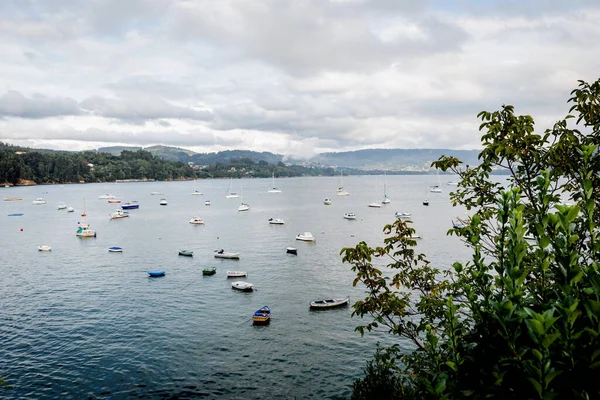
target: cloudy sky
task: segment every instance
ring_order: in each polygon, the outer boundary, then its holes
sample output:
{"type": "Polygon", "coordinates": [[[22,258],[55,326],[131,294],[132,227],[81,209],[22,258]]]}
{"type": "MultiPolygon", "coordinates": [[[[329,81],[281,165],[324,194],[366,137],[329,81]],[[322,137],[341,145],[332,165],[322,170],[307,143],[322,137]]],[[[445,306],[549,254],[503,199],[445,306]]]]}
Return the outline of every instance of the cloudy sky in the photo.
{"type": "Polygon", "coordinates": [[[370,0],[2,0],[0,15],[0,141],[27,146],[75,150],[114,145],[172,145],[203,152],[231,149],[247,149],[305,156],[324,151],[354,150],[364,148],[478,148],[479,140],[477,112],[497,109],[503,104],[514,104],[518,113],[532,115],[541,131],[569,111],[565,102],[578,79],[593,81],[600,77],[600,2],[589,0],[464,0],[460,1],[370,0]]]}

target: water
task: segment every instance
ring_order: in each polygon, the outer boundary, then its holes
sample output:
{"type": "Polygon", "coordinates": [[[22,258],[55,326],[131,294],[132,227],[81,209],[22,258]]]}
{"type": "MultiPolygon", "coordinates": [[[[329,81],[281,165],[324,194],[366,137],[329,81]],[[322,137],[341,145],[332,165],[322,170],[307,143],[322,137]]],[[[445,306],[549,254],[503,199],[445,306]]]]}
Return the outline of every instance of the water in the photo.
{"type": "Polygon", "coordinates": [[[340,249],[363,240],[372,245],[381,244],[383,225],[394,221],[394,211],[412,211],[415,228],[423,237],[418,246],[440,270],[448,268],[454,261],[468,259],[469,253],[456,238],[445,236],[453,217],[465,215],[447,201],[451,186],[442,185],[443,194],[426,193],[427,186],[438,182],[433,176],[387,176],[387,193],[393,202],[379,209],[367,208],[367,203],[383,200],[383,177],[343,177],[349,197],[335,196],[340,177],[276,179],[276,185],[283,193],[267,193],[272,179],[234,180],[230,190],[240,192],[252,210],[238,214],[239,199],[225,199],[229,180],[48,186],[0,189],[1,197],[23,197],[22,201],[0,202],[0,376],[15,388],[0,395],[15,398],[147,398],[186,397],[335,399],[349,397],[352,380],[361,375],[366,360],[372,357],[376,342],[397,340],[382,332],[361,336],[353,330],[361,321],[351,317],[351,307],[319,312],[309,311],[308,302],[317,298],[350,296],[352,302],[364,296],[364,288],[351,286],[354,276],[348,264],[341,264],[340,249]],[[108,214],[119,207],[97,197],[111,192],[123,201],[139,200],[140,210],[130,210],[130,219],[109,220],[108,214]],[[234,291],[224,273],[228,270],[244,270],[257,290],[251,294],[234,291]],[[74,236],[86,198],[87,221],[97,232],[96,239],[80,239],[74,236]],[[264,304],[273,309],[270,326],[252,326],[251,314],[264,304]],[[213,259],[215,248],[241,253],[241,261],[213,259]],[[295,241],[295,235],[310,230],[317,238],[316,244],[295,241]],[[147,278],[147,270],[165,269],[166,277],[147,278]],[[217,266],[217,275],[204,277],[200,272],[206,266],[217,266]],[[55,209],[60,201],[76,208],[75,214],[55,209]],[[187,222],[194,215],[203,217],[206,225],[192,225],[187,222]],[[286,219],[285,226],[268,225],[270,217],[286,219]],[[194,258],[177,256],[181,248],[194,250],[194,258]],[[345,212],[356,212],[358,219],[350,222],[342,218],[345,212]],[[52,245],[52,252],[37,252],[37,245],[52,245]],[[47,199],[47,205],[31,205],[37,196],[47,199]],[[287,255],[285,247],[298,247],[298,256],[287,255]],[[108,253],[110,246],[123,246],[123,253],[108,253]],[[426,195],[430,200],[429,208],[420,204],[426,195]],[[332,197],[333,205],[325,206],[322,199],[332,197]],[[8,217],[8,213],[24,212],[22,217],[8,217]],[[162,197],[168,199],[168,206],[158,206],[162,197]],[[204,196],[191,196],[194,189],[203,192],[204,196]],[[163,196],[149,195],[158,190],[163,196]]]}

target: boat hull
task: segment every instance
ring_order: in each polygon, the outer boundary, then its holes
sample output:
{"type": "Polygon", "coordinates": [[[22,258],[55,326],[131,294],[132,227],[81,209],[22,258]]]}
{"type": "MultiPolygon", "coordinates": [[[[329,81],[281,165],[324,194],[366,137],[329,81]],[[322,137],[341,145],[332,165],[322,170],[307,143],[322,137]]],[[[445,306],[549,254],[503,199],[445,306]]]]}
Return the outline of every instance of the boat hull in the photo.
{"type": "Polygon", "coordinates": [[[311,310],[321,310],[335,308],[345,306],[349,304],[349,297],[339,299],[335,299],[315,300],[310,302],[309,306],[311,310]]]}
{"type": "Polygon", "coordinates": [[[206,268],[202,270],[203,275],[212,275],[216,274],[216,268],[206,268]]]}
{"type": "Polygon", "coordinates": [[[154,278],[157,277],[161,277],[166,275],[166,272],[162,270],[157,270],[153,271],[148,271],[149,278],[150,277],[154,278]]]}

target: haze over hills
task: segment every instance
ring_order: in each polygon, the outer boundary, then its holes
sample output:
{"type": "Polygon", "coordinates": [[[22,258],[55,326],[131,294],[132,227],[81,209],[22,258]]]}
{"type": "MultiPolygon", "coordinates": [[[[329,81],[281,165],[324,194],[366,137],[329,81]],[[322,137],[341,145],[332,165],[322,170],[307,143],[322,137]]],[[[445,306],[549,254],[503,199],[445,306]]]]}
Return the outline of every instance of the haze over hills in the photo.
{"type": "MultiPolygon", "coordinates": [[[[234,159],[248,158],[255,162],[264,161],[271,163],[283,162],[294,164],[308,164],[313,163],[318,165],[369,170],[418,171],[428,170],[431,163],[443,155],[456,156],[466,165],[477,165],[479,150],[427,149],[367,149],[355,151],[322,153],[307,160],[296,159],[269,152],[259,152],[244,150],[229,150],[216,153],[198,153],[185,149],[174,147],[157,145],[144,148],[144,149],[161,158],[172,161],[191,162],[200,165],[210,165],[220,162],[228,162],[234,159]]],[[[118,155],[124,150],[138,151],[141,147],[114,146],[99,148],[98,151],[118,155]]]]}

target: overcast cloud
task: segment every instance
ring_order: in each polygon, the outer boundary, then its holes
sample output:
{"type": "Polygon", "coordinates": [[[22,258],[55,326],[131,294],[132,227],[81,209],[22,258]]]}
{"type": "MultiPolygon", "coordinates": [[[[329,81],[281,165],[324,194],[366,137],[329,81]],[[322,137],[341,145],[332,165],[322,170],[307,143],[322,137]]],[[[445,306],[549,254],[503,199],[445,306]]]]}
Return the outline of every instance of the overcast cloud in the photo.
{"type": "Polygon", "coordinates": [[[503,104],[514,104],[518,113],[532,115],[541,131],[568,112],[566,100],[579,79],[593,81],[600,77],[600,4],[596,1],[531,0],[527,1],[475,0],[448,1],[370,0],[11,0],[3,1],[0,32],[0,140],[21,145],[75,150],[114,145],[171,145],[204,152],[238,148],[307,157],[317,152],[353,150],[364,148],[445,148],[468,149],[479,147],[477,112],[497,109],[503,104]]]}

